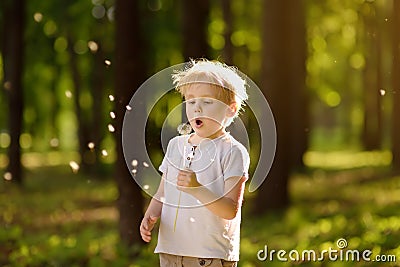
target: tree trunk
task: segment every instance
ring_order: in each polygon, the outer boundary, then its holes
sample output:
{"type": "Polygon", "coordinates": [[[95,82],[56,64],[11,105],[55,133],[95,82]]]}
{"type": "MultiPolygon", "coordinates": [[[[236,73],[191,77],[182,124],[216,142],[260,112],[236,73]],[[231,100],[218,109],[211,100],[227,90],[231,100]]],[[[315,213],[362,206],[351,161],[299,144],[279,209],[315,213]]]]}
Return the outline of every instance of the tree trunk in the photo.
{"type": "Polygon", "coordinates": [[[143,205],[144,203],[141,190],[134,180],[131,176],[125,162],[122,146],[122,127],[124,114],[130,99],[135,91],[144,80],[146,73],[146,66],[144,58],[145,52],[140,25],[140,13],[137,1],[125,0],[116,0],[115,19],[116,17],[116,39],[115,62],[115,74],[116,81],[115,94],[116,112],[115,127],[117,158],[115,173],[115,177],[119,192],[119,197],[117,203],[119,214],[119,231],[122,242],[129,247],[139,247],[142,243],[139,231],[139,227],[143,213],[143,205]]]}
{"type": "Polygon", "coordinates": [[[369,13],[363,15],[366,35],[364,38],[365,50],[366,50],[365,54],[369,56],[366,59],[366,64],[363,77],[364,81],[364,117],[363,140],[364,148],[367,150],[373,150],[380,149],[381,145],[381,132],[382,128],[381,115],[381,105],[380,101],[381,97],[379,87],[379,72],[381,72],[380,63],[379,39],[380,37],[377,27],[377,19],[375,3],[363,3],[370,6],[369,13]]]}
{"type": "Polygon", "coordinates": [[[3,0],[2,6],[4,23],[2,48],[3,52],[4,78],[4,87],[8,95],[9,101],[9,130],[11,141],[8,151],[9,164],[8,169],[12,176],[12,180],[21,185],[23,181],[23,170],[21,162],[21,151],[19,143],[19,139],[22,131],[23,119],[23,87],[22,82],[24,50],[23,39],[25,24],[25,0],[3,0]]]}
{"type": "Polygon", "coordinates": [[[400,170],[400,125],[399,121],[400,107],[400,76],[398,75],[400,72],[400,34],[399,30],[400,26],[400,1],[396,0],[393,0],[393,23],[392,27],[393,33],[393,63],[392,67],[393,69],[392,73],[393,91],[393,100],[392,123],[392,148],[393,160],[392,165],[395,170],[400,170]]]}
{"type": "Polygon", "coordinates": [[[85,159],[85,154],[88,150],[88,145],[87,147],[88,139],[88,135],[89,130],[86,122],[84,114],[83,114],[80,102],[80,97],[82,89],[82,84],[80,72],[78,66],[78,59],[76,54],[73,48],[74,42],[72,37],[68,34],[68,43],[69,61],[69,65],[73,83],[74,87],[74,98],[75,113],[77,118],[78,126],[77,132],[78,138],[78,147],[81,160],[81,169],[84,171],[88,171],[88,166],[85,159]]]}
{"type": "MultiPolygon", "coordinates": [[[[105,58],[102,46],[98,41],[98,49],[93,56],[94,58],[94,63],[92,75],[92,81],[91,92],[93,99],[93,107],[91,140],[95,145],[100,146],[101,141],[104,137],[104,130],[105,129],[103,113],[104,115],[103,102],[104,92],[105,76],[106,78],[104,67],[104,58],[105,58]]],[[[90,152],[91,162],[94,168],[95,175],[101,175],[101,170],[102,170],[100,162],[101,152],[99,148],[95,148],[94,150],[90,152]]]]}
{"type": "Polygon", "coordinates": [[[223,51],[223,59],[226,64],[232,65],[233,63],[233,45],[231,39],[231,38],[233,31],[233,19],[231,7],[231,0],[222,0],[222,9],[224,21],[225,22],[224,37],[225,43],[223,51]]]}
{"type": "Polygon", "coordinates": [[[262,79],[261,83],[263,91],[271,106],[275,119],[277,130],[277,145],[275,159],[268,177],[259,191],[257,195],[255,211],[262,212],[272,209],[281,209],[289,204],[288,181],[291,172],[300,155],[304,152],[306,136],[305,127],[308,117],[306,110],[305,77],[305,45],[303,7],[303,2],[298,0],[286,0],[282,1],[265,1],[264,9],[263,46],[263,54],[262,79]]]}
{"type": "Polygon", "coordinates": [[[183,30],[183,55],[185,59],[207,57],[209,54],[209,49],[207,41],[208,24],[209,14],[210,7],[209,0],[182,0],[183,10],[182,14],[183,18],[182,24],[183,30]]]}

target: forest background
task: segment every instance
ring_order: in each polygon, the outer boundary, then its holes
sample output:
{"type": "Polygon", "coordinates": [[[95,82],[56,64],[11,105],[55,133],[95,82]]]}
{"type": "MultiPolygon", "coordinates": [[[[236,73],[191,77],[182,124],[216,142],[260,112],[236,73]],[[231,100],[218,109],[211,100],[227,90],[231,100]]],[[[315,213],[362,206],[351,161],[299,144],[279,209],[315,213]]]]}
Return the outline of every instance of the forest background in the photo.
{"type": "MultiPolygon", "coordinates": [[[[257,84],[267,99],[274,115],[278,139],[275,159],[267,179],[255,193],[246,192],[244,208],[240,266],[399,266],[400,256],[400,125],[397,118],[400,110],[400,0],[307,1],[281,0],[214,0],[116,0],[56,1],[3,0],[0,4],[0,83],[0,167],[2,174],[0,185],[0,266],[157,266],[157,256],[152,253],[155,242],[144,246],[137,229],[149,197],[135,183],[123,157],[121,133],[123,116],[132,95],[146,79],[163,69],[196,58],[218,59],[236,66],[257,84]],[[272,249],[299,250],[337,248],[339,238],[346,238],[348,249],[369,249],[386,262],[344,261],[260,261],[256,254],[267,245],[272,249]]],[[[167,116],[181,100],[178,94],[170,93],[160,100],[150,114],[146,128],[146,143],[153,166],[158,166],[163,156],[160,141],[160,130],[167,116]]],[[[259,163],[260,131],[252,113],[247,110],[241,117],[246,125],[251,143],[251,174],[259,163]]]]}

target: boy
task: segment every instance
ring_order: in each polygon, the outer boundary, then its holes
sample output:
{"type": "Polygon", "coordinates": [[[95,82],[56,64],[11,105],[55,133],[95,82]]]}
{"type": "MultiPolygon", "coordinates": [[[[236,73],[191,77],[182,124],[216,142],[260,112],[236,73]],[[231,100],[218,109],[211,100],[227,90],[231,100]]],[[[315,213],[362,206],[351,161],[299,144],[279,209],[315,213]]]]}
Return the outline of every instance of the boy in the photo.
{"type": "Polygon", "coordinates": [[[161,216],[157,247],[154,253],[159,253],[161,266],[236,266],[239,259],[241,208],[245,182],[248,178],[249,156],[247,150],[225,130],[237,115],[247,97],[245,81],[238,75],[235,69],[219,62],[205,60],[191,61],[191,67],[173,75],[173,81],[178,91],[184,96],[187,116],[194,133],[173,138],[169,143],[164,159],[159,169],[163,174],[158,190],[149,205],[140,226],[140,232],[143,240],[148,243],[151,239],[151,232],[157,220],[161,216]]]}

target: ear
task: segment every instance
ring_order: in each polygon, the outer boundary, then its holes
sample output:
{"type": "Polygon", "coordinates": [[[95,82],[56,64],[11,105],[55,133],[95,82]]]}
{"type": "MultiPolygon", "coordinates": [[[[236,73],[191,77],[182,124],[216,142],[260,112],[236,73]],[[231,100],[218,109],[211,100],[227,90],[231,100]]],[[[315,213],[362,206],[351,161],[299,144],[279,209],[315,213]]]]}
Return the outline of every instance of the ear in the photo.
{"type": "Polygon", "coordinates": [[[227,109],[227,117],[234,117],[237,111],[237,104],[236,102],[232,102],[227,109]]]}

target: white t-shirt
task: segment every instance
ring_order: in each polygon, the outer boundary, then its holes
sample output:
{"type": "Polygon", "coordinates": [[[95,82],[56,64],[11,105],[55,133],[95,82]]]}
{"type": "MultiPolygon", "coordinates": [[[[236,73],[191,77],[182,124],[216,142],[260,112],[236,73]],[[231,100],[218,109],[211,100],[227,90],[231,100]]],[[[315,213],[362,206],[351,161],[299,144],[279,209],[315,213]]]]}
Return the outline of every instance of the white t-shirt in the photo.
{"type": "Polygon", "coordinates": [[[200,183],[219,196],[223,196],[225,180],[232,177],[243,176],[248,177],[249,157],[247,149],[228,133],[215,139],[205,139],[195,148],[188,142],[190,135],[180,136],[171,139],[168,145],[166,154],[159,169],[165,175],[163,204],[156,253],[165,253],[183,256],[211,258],[219,258],[229,261],[239,261],[241,209],[239,209],[236,217],[230,221],[215,215],[210,211],[199,201],[189,194],[180,191],[176,189],[177,176],[179,169],[189,168],[196,173],[197,178],[200,183]]]}

